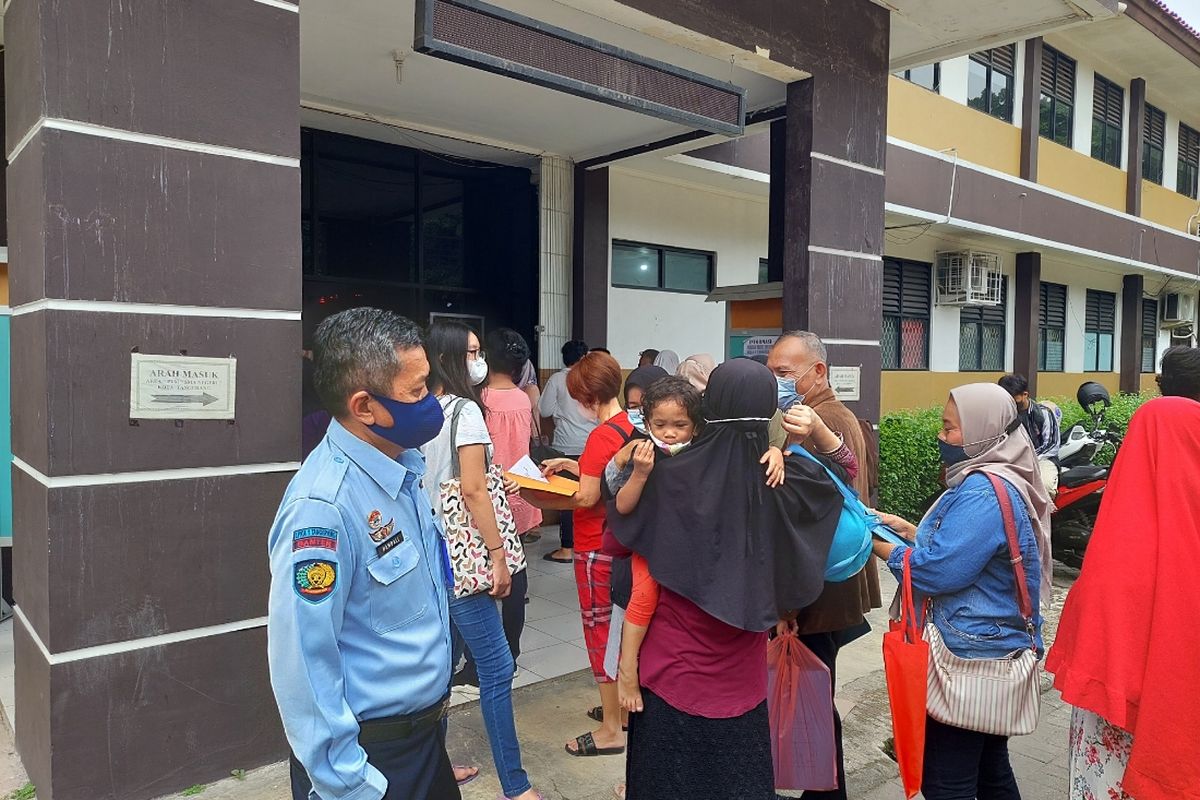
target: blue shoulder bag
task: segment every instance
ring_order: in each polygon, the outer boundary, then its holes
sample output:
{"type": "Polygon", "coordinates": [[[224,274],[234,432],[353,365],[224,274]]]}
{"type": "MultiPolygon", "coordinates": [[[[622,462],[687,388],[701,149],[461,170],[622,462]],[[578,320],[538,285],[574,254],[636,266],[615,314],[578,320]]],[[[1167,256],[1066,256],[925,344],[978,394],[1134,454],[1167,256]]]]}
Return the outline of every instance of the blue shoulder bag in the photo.
{"type": "Polygon", "coordinates": [[[842,582],[858,574],[866,564],[872,554],[872,536],[897,544],[911,545],[880,521],[878,517],[868,511],[853,488],[847,486],[839,476],[819,459],[799,445],[791,445],[788,449],[793,456],[800,456],[818,464],[833,482],[843,497],[843,505],[826,565],[824,577],[827,582],[842,582]]]}

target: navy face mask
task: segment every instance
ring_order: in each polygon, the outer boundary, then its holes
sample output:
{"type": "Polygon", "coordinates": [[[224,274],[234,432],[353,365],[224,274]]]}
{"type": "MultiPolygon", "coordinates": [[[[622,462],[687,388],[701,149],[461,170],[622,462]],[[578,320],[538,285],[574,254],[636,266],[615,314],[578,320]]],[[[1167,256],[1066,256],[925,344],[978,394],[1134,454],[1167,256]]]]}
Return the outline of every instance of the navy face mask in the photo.
{"type": "Polygon", "coordinates": [[[965,460],[969,457],[962,445],[952,445],[939,438],[937,441],[940,453],[941,462],[948,467],[961,462],[965,460]]]}
{"type": "Polygon", "coordinates": [[[381,395],[371,395],[375,400],[388,410],[393,419],[392,427],[383,427],[377,424],[369,426],[370,430],[390,442],[405,449],[416,449],[435,438],[444,424],[445,414],[436,397],[430,393],[421,400],[414,403],[404,403],[381,395]]]}

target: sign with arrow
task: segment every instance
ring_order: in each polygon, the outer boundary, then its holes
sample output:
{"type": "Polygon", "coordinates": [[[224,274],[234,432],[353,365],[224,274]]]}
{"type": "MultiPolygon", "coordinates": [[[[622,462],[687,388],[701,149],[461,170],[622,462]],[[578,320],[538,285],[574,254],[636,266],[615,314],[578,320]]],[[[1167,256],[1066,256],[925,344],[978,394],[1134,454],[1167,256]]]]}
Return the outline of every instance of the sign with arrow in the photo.
{"type": "Polygon", "coordinates": [[[235,419],[236,359],[162,355],[132,353],[130,419],[235,419]]]}

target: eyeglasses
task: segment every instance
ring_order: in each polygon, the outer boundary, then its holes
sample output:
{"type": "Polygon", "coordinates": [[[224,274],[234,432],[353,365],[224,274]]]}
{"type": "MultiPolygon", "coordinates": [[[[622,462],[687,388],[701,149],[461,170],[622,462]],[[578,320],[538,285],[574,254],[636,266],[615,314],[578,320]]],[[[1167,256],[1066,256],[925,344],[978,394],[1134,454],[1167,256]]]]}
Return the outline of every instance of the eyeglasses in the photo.
{"type": "Polygon", "coordinates": [[[481,359],[486,360],[486,354],[484,350],[478,347],[466,350],[468,358],[472,360],[477,359],[481,359]]]}

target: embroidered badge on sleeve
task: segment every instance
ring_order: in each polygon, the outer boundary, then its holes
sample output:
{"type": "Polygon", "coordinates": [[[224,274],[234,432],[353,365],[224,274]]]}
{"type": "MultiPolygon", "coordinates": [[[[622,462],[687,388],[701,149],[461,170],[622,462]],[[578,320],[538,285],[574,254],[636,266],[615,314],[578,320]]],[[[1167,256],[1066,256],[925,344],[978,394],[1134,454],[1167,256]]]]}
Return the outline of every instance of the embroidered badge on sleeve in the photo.
{"type": "Polygon", "coordinates": [[[337,576],[337,563],[323,560],[306,560],[295,563],[294,572],[294,583],[297,594],[306,601],[314,604],[320,602],[333,593],[336,586],[337,576]]]}
{"type": "Polygon", "coordinates": [[[293,552],[310,548],[316,548],[337,551],[337,531],[325,528],[306,528],[293,532],[293,552]]]}

